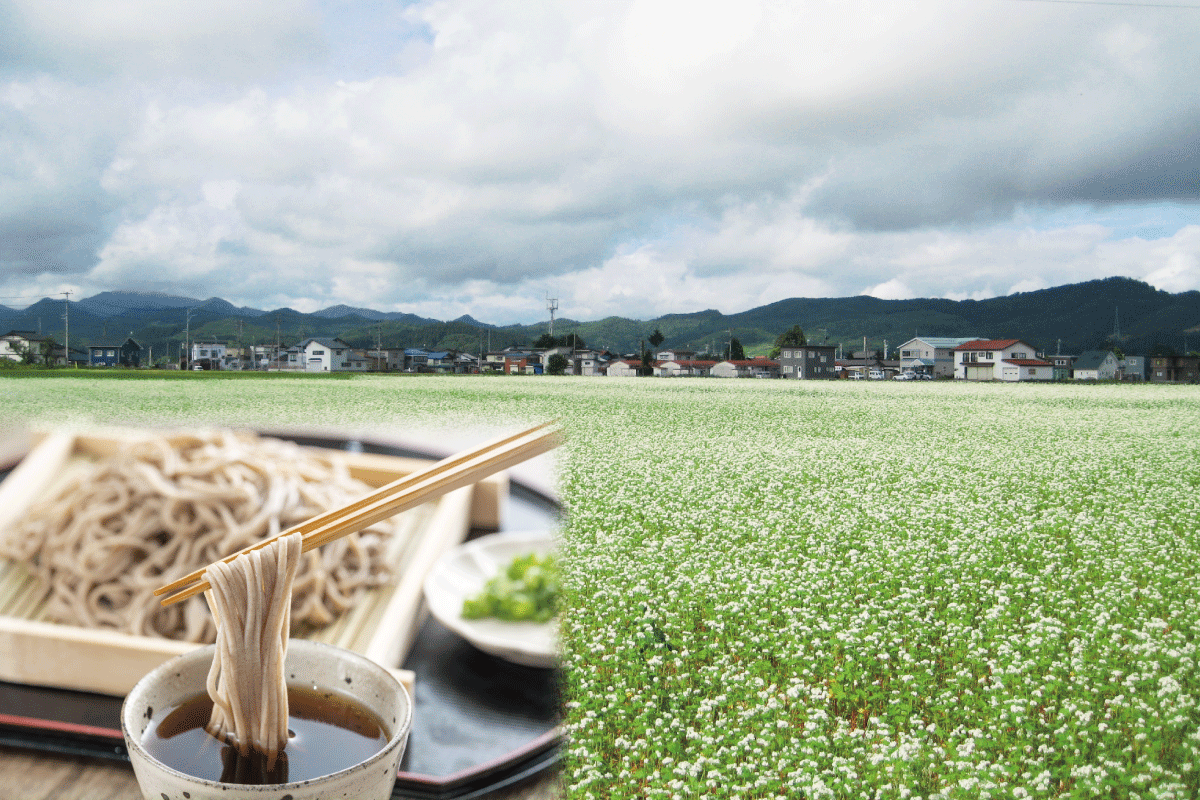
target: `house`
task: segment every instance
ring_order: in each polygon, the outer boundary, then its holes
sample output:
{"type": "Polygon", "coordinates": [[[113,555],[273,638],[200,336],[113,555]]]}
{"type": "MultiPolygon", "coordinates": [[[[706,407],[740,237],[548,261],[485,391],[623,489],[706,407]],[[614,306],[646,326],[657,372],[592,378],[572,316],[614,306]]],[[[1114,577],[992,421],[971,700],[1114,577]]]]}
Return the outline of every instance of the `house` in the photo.
{"type": "Polygon", "coordinates": [[[680,360],[668,360],[656,362],[654,369],[654,375],[662,377],[707,377],[715,362],[691,359],[682,359],[680,360]]]}
{"type": "Polygon", "coordinates": [[[954,378],[954,348],[967,342],[977,340],[978,337],[915,337],[899,346],[899,367],[901,371],[930,374],[936,377],[954,378]]]}
{"type": "Polygon", "coordinates": [[[215,342],[192,342],[190,350],[189,366],[199,365],[208,370],[219,370],[224,367],[228,353],[227,344],[215,342]]]}
{"type": "Polygon", "coordinates": [[[1119,367],[1119,363],[1114,353],[1110,351],[1090,350],[1081,354],[1075,359],[1072,369],[1072,379],[1077,380],[1112,380],[1116,379],[1119,367]]]}
{"type": "Polygon", "coordinates": [[[1051,362],[1053,370],[1053,380],[1067,380],[1071,379],[1074,362],[1077,357],[1073,355],[1056,354],[1052,356],[1046,356],[1046,360],[1051,362]]]}
{"type": "Polygon", "coordinates": [[[567,374],[586,376],[599,376],[603,375],[609,359],[608,355],[605,351],[597,350],[576,350],[566,354],[568,359],[567,374]]]}
{"type": "Polygon", "coordinates": [[[538,351],[525,351],[513,349],[509,349],[503,352],[503,359],[501,370],[504,374],[521,374],[538,375],[543,374],[544,369],[543,354],[538,351]]]}
{"type": "Polygon", "coordinates": [[[1200,381],[1200,357],[1194,356],[1150,356],[1149,381],[1157,383],[1195,383],[1200,381]]]}
{"type": "Polygon", "coordinates": [[[874,379],[879,380],[889,378],[899,373],[901,361],[897,360],[885,360],[871,356],[863,357],[857,351],[852,358],[836,361],[834,367],[836,378],[874,379]]]}
{"type": "Polygon", "coordinates": [[[713,365],[710,371],[710,376],[725,378],[780,378],[780,365],[778,361],[760,357],[743,360],[725,360],[713,365]]]}
{"type": "Polygon", "coordinates": [[[136,368],[140,366],[142,347],[131,338],[127,338],[124,343],[100,344],[88,345],[89,357],[87,363],[91,366],[112,367],[119,366],[136,368]]]}
{"type": "Polygon", "coordinates": [[[455,360],[455,372],[461,374],[478,374],[480,370],[480,357],[471,353],[461,352],[456,355],[455,360]]]}
{"type": "Polygon", "coordinates": [[[639,376],[642,364],[640,360],[624,358],[610,362],[606,369],[606,375],[609,377],[634,377],[639,376]]]}
{"type": "Polygon", "coordinates": [[[456,354],[450,351],[433,351],[426,354],[426,369],[431,372],[440,373],[454,373],[456,364],[456,354]]]}
{"type": "Polygon", "coordinates": [[[25,361],[26,353],[28,353],[32,363],[46,363],[48,358],[49,364],[62,365],[66,363],[66,354],[64,348],[51,337],[42,335],[31,331],[12,330],[0,337],[0,357],[19,362],[25,361]]]}
{"type": "Polygon", "coordinates": [[[696,354],[695,350],[679,349],[666,350],[658,351],[655,355],[656,360],[663,361],[686,361],[695,360],[696,354]]]}
{"type": "Polygon", "coordinates": [[[1040,359],[1032,345],[1018,339],[974,340],[955,346],[955,378],[961,380],[984,381],[1050,381],[1053,377],[1053,366],[1050,362],[1040,359]]]}
{"type": "Polygon", "coordinates": [[[407,372],[424,372],[427,365],[428,357],[428,351],[422,348],[408,348],[404,350],[403,359],[403,369],[407,372]]]}
{"type": "Polygon", "coordinates": [[[1142,382],[1146,380],[1147,361],[1145,357],[1141,356],[1132,356],[1126,355],[1119,363],[1118,378],[1121,380],[1135,382],[1142,382]]]}
{"type": "Polygon", "coordinates": [[[368,362],[370,369],[378,372],[389,371],[399,371],[403,369],[405,352],[403,348],[372,348],[365,351],[363,355],[368,362]]]}
{"type": "Polygon", "coordinates": [[[312,372],[357,371],[365,371],[368,362],[356,355],[349,344],[339,338],[330,339],[318,338],[310,338],[297,345],[297,362],[302,365],[304,370],[312,372]]]}
{"type": "Polygon", "coordinates": [[[272,345],[252,345],[245,348],[245,359],[242,365],[242,369],[266,370],[278,366],[277,361],[281,355],[278,349],[272,345]]]}
{"type": "Polygon", "coordinates": [[[800,347],[791,346],[781,348],[779,360],[780,376],[785,379],[836,379],[835,357],[836,347],[823,345],[807,345],[800,347]]]}

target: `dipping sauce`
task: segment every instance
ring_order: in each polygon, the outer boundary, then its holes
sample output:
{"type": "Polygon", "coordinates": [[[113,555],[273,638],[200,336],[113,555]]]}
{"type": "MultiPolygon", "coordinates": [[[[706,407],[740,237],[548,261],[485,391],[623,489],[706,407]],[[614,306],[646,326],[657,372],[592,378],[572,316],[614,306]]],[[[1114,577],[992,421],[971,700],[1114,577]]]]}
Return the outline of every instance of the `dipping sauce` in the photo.
{"type": "Polygon", "coordinates": [[[275,784],[309,780],[343,770],[364,761],[383,749],[390,738],[388,731],[377,715],[357,701],[335,691],[297,686],[288,686],[289,738],[285,748],[269,766],[266,755],[251,748],[248,756],[241,756],[236,748],[214,737],[205,730],[214,704],[206,693],[196,696],[175,707],[157,721],[151,721],[142,738],[142,745],[155,759],[179,772],[213,781],[242,784],[275,784]]]}

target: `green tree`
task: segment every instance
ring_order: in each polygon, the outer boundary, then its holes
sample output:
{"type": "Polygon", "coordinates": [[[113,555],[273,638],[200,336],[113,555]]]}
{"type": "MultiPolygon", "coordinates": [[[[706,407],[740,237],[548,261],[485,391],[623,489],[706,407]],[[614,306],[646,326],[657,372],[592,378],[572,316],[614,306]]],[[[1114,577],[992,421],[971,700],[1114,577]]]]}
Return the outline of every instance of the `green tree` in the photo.
{"type": "Polygon", "coordinates": [[[653,333],[649,338],[649,342],[653,348],[656,348],[664,341],[665,337],[657,326],[653,333]]]}
{"type": "Polygon", "coordinates": [[[805,335],[799,325],[795,325],[790,329],[781,334],[776,340],[773,348],[768,357],[772,359],[778,359],[781,352],[784,347],[803,347],[807,343],[805,335]]]}
{"type": "Polygon", "coordinates": [[[544,333],[537,339],[533,343],[532,348],[544,350],[557,346],[558,342],[555,337],[548,333],[544,333]]]}
{"type": "Polygon", "coordinates": [[[725,356],[726,360],[745,360],[746,356],[742,345],[736,337],[731,337],[730,342],[725,351],[725,356]]]}
{"type": "Polygon", "coordinates": [[[37,363],[37,350],[32,344],[21,345],[13,343],[12,350],[19,355],[20,359],[19,363],[23,365],[32,365],[37,363]]]}
{"type": "Polygon", "coordinates": [[[551,375],[564,375],[568,364],[568,360],[566,356],[560,353],[555,353],[548,358],[547,369],[547,373],[551,375]]]}

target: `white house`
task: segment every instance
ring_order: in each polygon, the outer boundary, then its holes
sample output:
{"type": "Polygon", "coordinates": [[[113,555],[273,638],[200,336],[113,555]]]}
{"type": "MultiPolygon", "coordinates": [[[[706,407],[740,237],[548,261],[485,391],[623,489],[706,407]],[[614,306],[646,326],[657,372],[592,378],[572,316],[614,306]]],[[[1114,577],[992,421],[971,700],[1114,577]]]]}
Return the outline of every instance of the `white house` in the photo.
{"type": "Polygon", "coordinates": [[[687,359],[667,360],[658,362],[654,368],[654,376],[665,377],[701,377],[708,376],[710,369],[714,366],[713,362],[687,359]]]}
{"type": "Polygon", "coordinates": [[[655,355],[656,359],[660,361],[687,361],[695,359],[696,354],[695,350],[679,349],[658,351],[655,355]]]}
{"type": "Polygon", "coordinates": [[[954,378],[963,380],[984,381],[1049,381],[1053,379],[1053,364],[1037,357],[1037,353],[1031,345],[1019,339],[998,340],[971,340],[954,348],[955,360],[954,378]]]}
{"type": "Polygon", "coordinates": [[[606,365],[605,352],[597,350],[578,350],[568,356],[569,362],[568,373],[583,376],[602,376],[606,365]]]}
{"type": "Polygon", "coordinates": [[[777,378],[781,375],[779,362],[764,358],[753,358],[751,359],[722,361],[713,366],[710,371],[710,376],[725,378],[777,378]]]}
{"type": "Polygon", "coordinates": [[[355,354],[349,344],[340,339],[323,339],[311,338],[297,345],[299,360],[307,371],[364,371],[368,362],[355,354]]]}
{"type": "Polygon", "coordinates": [[[1076,358],[1072,367],[1072,379],[1077,380],[1112,380],[1116,379],[1119,367],[1119,363],[1114,353],[1110,351],[1092,350],[1086,351],[1076,358]]]}
{"type": "Polygon", "coordinates": [[[633,377],[637,376],[641,367],[641,362],[636,360],[621,359],[611,362],[606,369],[606,375],[609,377],[633,377]]]}
{"type": "Polygon", "coordinates": [[[51,363],[60,365],[65,363],[65,351],[52,337],[46,336],[29,331],[14,330],[0,337],[0,357],[16,361],[21,361],[27,351],[31,352],[35,363],[44,363],[43,348],[49,346],[51,363]]]}
{"type": "Polygon", "coordinates": [[[923,372],[938,377],[955,377],[955,363],[954,348],[967,342],[976,341],[978,337],[915,337],[899,346],[899,365],[901,371],[923,372]]]}
{"type": "Polygon", "coordinates": [[[225,368],[228,352],[227,344],[216,342],[203,342],[195,341],[191,343],[189,364],[203,363],[206,369],[219,370],[225,368]]]}

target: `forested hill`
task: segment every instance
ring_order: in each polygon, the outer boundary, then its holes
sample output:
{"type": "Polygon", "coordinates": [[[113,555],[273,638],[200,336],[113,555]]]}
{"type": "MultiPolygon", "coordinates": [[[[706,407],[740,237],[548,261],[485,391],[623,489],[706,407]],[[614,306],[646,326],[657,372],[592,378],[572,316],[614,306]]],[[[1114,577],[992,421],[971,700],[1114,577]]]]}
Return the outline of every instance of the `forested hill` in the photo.
{"type": "MultiPolygon", "coordinates": [[[[978,301],[935,299],[883,300],[867,296],[836,298],[791,298],[733,315],[707,310],[643,320],[614,317],[591,321],[555,320],[555,335],[576,334],[584,344],[623,353],[636,351],[658,328],[665,337],[662,346],[721,352],[731,336],[737,338],[750,354],[765,354],[780,333],[798,324],[813,342],[843,343],[847,350],[860,349],[865,336],[869,350],[896,346],[916,335],[1023,339],[1044,352],[1080,353],[1085,350],[1118,346],[1129,354],[1200,349],[1200,292],[1168,293],[1132,279],[1110,278],[978,301]]],[[[494,326],[466,317],[447,322],[414,316],[339,305],[307,315],[287,308],[268,311],[237,307],[217,297],[205,301],[133,292],[108,292],[70,304],[70,341],[74,348],[131,337],[158,355],[176,354],[185,334],[194,339],[249,344],[291,344],[309,337],[340,337],[355,346],[415,347],[477,351],[531,343],[547,331],[547,321],[532,325],[494,326]]],[[[30,330],[64,338],[64,301],[47,299],[20,311],[0,306],[0,331],[30,330]]]]}

